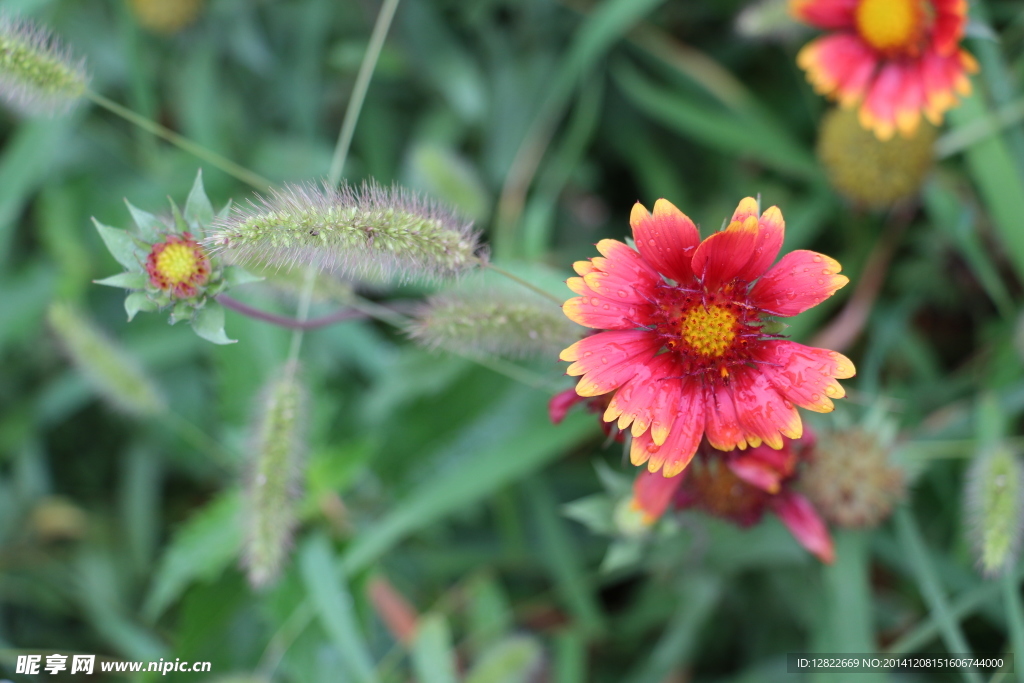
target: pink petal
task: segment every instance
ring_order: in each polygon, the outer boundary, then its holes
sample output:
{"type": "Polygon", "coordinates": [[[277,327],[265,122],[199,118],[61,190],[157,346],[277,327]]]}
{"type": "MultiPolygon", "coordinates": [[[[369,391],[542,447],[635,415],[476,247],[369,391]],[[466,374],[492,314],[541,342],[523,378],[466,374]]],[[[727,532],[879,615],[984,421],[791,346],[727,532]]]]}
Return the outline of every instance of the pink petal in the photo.
{"type": "Polygon", "coordinates": [[[654,473],[647,470],[642,470],[634,481],[633,490],[633,505],[642,512],[647,522],[653,522],[662,516],[667,509],[679,487],[683,482],[685,474],[667,478],[660,473],[654,473]]]}
{"type": "Polygon", "coordinates": [[[549,417],[552,423],[557,425],[564,420],[569,410],[577,404],[587,399],[578,394],[575,389],[568,389],[553,396],[549,401],[548,407],[549,417]]]}
{"type": "Polygon", "coordinates": [[[799,406],[818,412],[830,412],[835,408],[831,399],[845,397],[845,389],[835,380],[851,377],[855,374],[854,363],[838,352],[806,346],[786,340],[767,342],[760,354],[763,372],[784,398],[799,406]]]}
{"type": "Polygon", "coordinates": [[[570,376],[582,376],[575,390],[582,396],[597,396],[613,390],[632,379],[636,373],[661,348],[661,340],[654,334],[644,331],[609,331],[596,334],[579,341],[562,351],[559,359],[572,362],[566,372],[570,376]]]}
{"type": "Polygon", "coordinates": [[[651,453],[648,468],[653,471],[660,469],[665,477],[675,477],[685,470],[695,455],[704,433],[705,425],[703,389],[697,381],[687,378],[673,380],[678,383],[676,412],[666,439],[656,452],[651,453]]]}
{"type": "Polygon", "coordinates": [[[751,277],[747,269],[747,265],[759,239],[759,224],[756,217],[750,215],[742,221],[732,222],[727,228],[708,237],[697,247],[692,260],[693,272],[701,282],[705,290],[711,292],[719,290],[726,284],[738,278],[749,282],[756,278],[760,273],[751,277]]]}
{"type": "Polygon", "coordinates": [[[799,493],[787,491],[771,499],[772,508],[802,546],[826,564],[832,564],[835,558],[833,543],[826,524],[811,503],[799,493]]]}
{"type": "Polygon", "coordinates": [[[754,284],[749,293],[750,303],[769,314],[785,317],[793,316],[820,303],[849,282],[847,277],[839,274],[841,267],[839,262],[827,256],[806,250],[797,250],[787,254],[754,284]]]}
{"type": "Polygon", "coordinates": [[[739,422],[746,434],[749,442],[751,436],[775,449],[783,448],[783,436],[792,439],[799,438],[802,434],[802,421],[794,405],[782,397],[765,374],[759,370],[741,366],[735,369],[731,375],[732,392],[739,422]]]}
{"type": "Polygon", "coordinates": [[[671,354],[662,354],[656,356],[638,368],[635,376],[615,393],[604,415],[604,421],[611,422],[617,419],[619,429],[624,430],[632,423],[632,433],[634,437],[639,436],[657,421],[659,431],[651,435],[657,444],[664,442],[668,426],[663,415],[666,410],[671,410],[673,415],[675,406],[678,402],[678,384],[667,380],[673,373],[676,364],[671,354]]]}
{"type": "MultiPolygon", "coordinates": [[[[567,286],[580,296],[569,299],[562,306],[563,311],[568,318],[581,325],[595,329],[616,330],[634,329],[645,324],[652,312],[652,306],[645,301],[637,302],[603,296],[589,287],[583,277],[573,277],[566,281],[567,286]]],[[[593,271],[588,277],[594,275],[593,271]]]]}
{"type": "Polygon", "coordinates": [[[704,385],[705,424],[706,434],[709,442],[713,448],[724,451],[728,451],[738,448],[746,448],[747,444],[743,430],[739,423],[731,390],[723,385],[715,382],[709,382],[704,385]]]}
{"type": "Polygon", "coordinates": [[[860,0],[790,0],[790,11],[797,19],[822,29],[833,29],[852,28],[855,24],[855,12],[860,0]]]}

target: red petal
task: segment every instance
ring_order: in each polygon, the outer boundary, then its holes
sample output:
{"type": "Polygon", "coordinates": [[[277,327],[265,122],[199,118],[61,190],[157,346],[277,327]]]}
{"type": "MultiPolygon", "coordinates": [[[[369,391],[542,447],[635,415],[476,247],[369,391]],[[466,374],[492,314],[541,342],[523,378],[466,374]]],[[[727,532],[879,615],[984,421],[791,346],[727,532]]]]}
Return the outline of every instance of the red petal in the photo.
{"type": "Polygon", "coordinates": [[[772,498],[771,503],[773,509],[801,545],[823,562],[831,565],[834,561],[834,547],[827,526],[811,503],[798,493],[788,491],[772,498]]]}
{"type": "Polygon", "coordinates": [[[579,395],[575,389],[568,389],[553,396],[549,401],[548,407],[549,417],[552,423],[557,425],[564,420],[569,410],[578,403],[586,399],[579,395]]]}
{"type": "Polygon", "coordinates": [[[769,493],[778,493],[783,481],[793,475],[797,462],[797,456],[787,443],[782,450],[775,450],[767,446],[762,446],[744,451],[733,451],[727,458],[726,463],[735,475],[746,482],[769,493]]]}
{"type": "Polygon", "coordinates": [[[705,419],[705,426],[707,438],[712,447],[718,450],[729,451],[738,448],[747,448],[747,442],[744,436],[744,431],[739,423],[731,391],[725,386],[715,383],[709,383],[704,386],[705,419]]]}
{"type": "Polygon", "coordinates": [[[799,438],[802,434],[802,425],[800,417],[793,404],[783,398],[761,370],[738,366],[731,375],[731,388],[739,422],[746,434],[749,442],[752,435],[775,450],[783,447],[783,436],[793,439],[799,438]]]}
{"type": "Polygon", "coordinates": [[[820,303],[849,282],[846,276],[838,274],[841,269],[839,262],[829,257],[808,250],[798,250],[786,254],[782,259],[754,284],[749,293],[749,300],[756,307],[769,314],[785,317],[796,315],[820,303]]]}
{"type": "Polygon", "coordinates": [[[661,348],[661,340],[654,334],[644,331],[610,331],[596,334],[579,341],[562,351],[559,359],[573,362],[565,373],[572,376],[583,375],[576,388],[577,393],[582,396],[596,396],[612,391],[631,379],[636,373],[661,348]]]}
{"type": "Polygon", "coordinates": [[[797,64],[807,72],[807,79],[819,94],[832,96],[845,106],[851,106],[861,99],[876,70],[879,58],[876,52],[857,35],[849,33],[836,33],[813,40],[802,48],[797,56],[797,64]]]}
{"type": "Polygon", "coordinates": [[[751,277],[746,268],[756,245],[759,241],[759,224],[756,217],[749,216],[742,221],[733,222],[724,230],[710,236],[701,243],[694,254],[692,265],[694,273],[707,291],[715,291],[738,277],[749,282],[756,278],[761,272],[751,277]]]}
{"type": "Polygon", "coordinates": [[[762,371],[783,397],[799,406],[818,412],[830,412],[835,408],[830,398],[842,398],[846,392],[836,380],[852,377],[856,372],[850,360],[838,352],[806,346],[791,341],[779,340],[767,343],[760,354],[763,361],[762,371]]]}
{"type": "Polygon", "coordinates": [[[896,130],[896,108],[904,85],[905,71],[897,61],[884,64],[874,80],[858,113],[862,126],[873,131],[880,140],[889,140],[896,130]]]}
{"type": "Polygon", "coordinates": [[[683,481],[685,474],[672,477],[663,476],[659,473],[642,470],[634,481],[633,490],[633,506],[642,512],[646,521],[650,523],[662,516],[671,502],[676,492],[683,481]]]}
{"type": "MultiPolygon", "coordinates": [[[[579,324],[590,328],[616,330],[633,329],[646,323],[652,311],[651,303],[637,303],[630,301],[616,300],[599,294],[590,288],[582,277],[573,277],[566,281],[567,286],[580,296],[567,300],[562,307],[564,314],[570,319],[579,324]]],[[[588,278],[595,274],[591,273],[588,278]]]]}
{"type": "Polygon", "coordinates": [[[690,264],[693,251],[700,242],[699,234],[695,225],[689,218],[667,200],[659,199],[654,206],[654,213],[650,214],[638,201],[634,206],[630,218],[634,239],[642,257],[659,272],[681,284],[688,283],[693,279],[690,264]]]}
{"type": "Polygon", "coordinates": [[[705,429],[704,402],[703,390],[699,383],[691,379],[676,380],[679,384],[675,417],[672,422],[666,439],[656,452],[652,453],[648,465],[649,470],[661,469],[664,477],[675,477],[684,471],[694,456],[701,441],[705,429]]]}
{"type": "Polygon", "coordinates": [[[790,0],[790,11],[797,19],[823,29],[833,29],[852,28],[855,24],[855,12],[860,0],[790,0]]]}
{"type": "Polygon", "coordinates": [[[622,303],[644,304],[650,301],[654,294],[654,287],[662,282],[660,275],[635,251],[623,243],[615,240],[607,239],[600,241],[596,246],[605,257],[592,258],[593,270],[582,275],[587,286],[600,296],[622,303]]]}
{"type": "Polygon", "coordinates": [[[676,373],[675,362],[670,354],[662,354],[655,357],[637,369],[636,375],[615,394],[604,414],[604,421],[611,422],[618,419],[618,428],[624,430],[632,423],[632,433],[634,438],[645,432],[649,427],[653,428],[652,437],[657,445],[663,443],[668,433],[668,429],[675,414],[679,391],[678,382],[667,379],[676,373]],[[666,412],[672,413],[666,420],[666,412]]]}

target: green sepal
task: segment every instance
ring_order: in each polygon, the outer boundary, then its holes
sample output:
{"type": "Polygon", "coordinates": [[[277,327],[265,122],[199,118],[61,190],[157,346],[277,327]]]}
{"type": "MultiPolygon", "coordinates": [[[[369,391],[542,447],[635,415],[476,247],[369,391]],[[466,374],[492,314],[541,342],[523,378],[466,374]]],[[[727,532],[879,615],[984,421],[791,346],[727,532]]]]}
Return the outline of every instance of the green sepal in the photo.
{"type": "Polygon", "coordinates": [[[93,222],[110,254],[122,265],[131,272],[142,272],[143,268],[142,264],[150,247],[142,243],[126,231],[107,226],[92,218],[93,222]]]}
{"type": "Polygon", "coordinates": [[[154,215],[138,208],[133,205],[125,198],[125,203],[130,212],[142,239],[151,243],[162,241],[164,234],[168,231],[168,226],[162,221],[154,215]]]}
{"type": "Polygon", "coordinates": [[[215,301],[208,301],[205,307],[199,310],[191,322],[192,327],[197,335],[215,344],[224,345],[238,342],[227,337],[224,330],[225,320],[224,307],[215,301]]]}
{"type": "Polygon", "coordinates": [[[568,503],[562,506],[562,513],[567,517],[580,523],[593,533],[611,536],[616,534],[616,528],[614,518],[614,501],[605,493],[596,493],[568,503]]]}
{"type": "Polygon", "coordinates": [[[600,573],[606,574],[634,566],[643,558],[645,545],[642,540],[630,538],[632,539],[619,539],[612,542],[609,547],[599,569],[600,573]]]}
{"type": "Polygon", "coordinates": [[[145,272],[124,272],[99,280],[93,280],[94,284],[116,287],[127,289],[136,290],[145,289],[150,280],[145,272]]]}
{"type": "Polygon", "coordinates": [[[195,308],[195,302],[184,300],[175,303],[170,315],[169,321],[172,326],[180,321],[191,320],[193,316],[193,311],[195,308]]]}
{"type": "Polygon", "coordinates": [[[135,292],[128,295],[125,300],[125,309],[128,315],[128,322],[132,321],[135,316],[138,312],[153,312],[159,309],[158,303],[150,299],[145,292],[135,292]]]}
{"type": "Polygon", "coordinates": [[[225,267],[223,273],[223,278],[228,287],[234,287],[250,283],[262,281],[266,278],[262,276],[256,275],[249,272],[242,267],[233,265],[225,267]]]}
{"type": "Polygon", "coordinates": [[[205,227],[209,226],[214,216],[214,211],[211,203],[205,191],[202,178],[201,168],[198,172],[184,209],[184,218],[190,228],[197,237],[205,235],[205,227]]]}
{"type": "Polygon", "coordinates": [[[174,224],[174,231],[179,234],[189,232],[189,225],[185,220],[180,209],[172,198],[168,197],[174,224]]]}

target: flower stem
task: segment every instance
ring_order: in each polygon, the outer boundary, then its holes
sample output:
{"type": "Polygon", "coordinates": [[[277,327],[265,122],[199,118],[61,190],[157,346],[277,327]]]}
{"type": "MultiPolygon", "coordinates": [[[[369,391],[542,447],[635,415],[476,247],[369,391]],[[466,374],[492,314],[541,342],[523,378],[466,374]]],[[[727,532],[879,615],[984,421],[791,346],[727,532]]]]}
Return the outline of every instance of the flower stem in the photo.
{"type": "Polygon", "coordinates": [[[148,132],[161,138],[187,152],[203,160],[231,176],[259,190],[267,190],[273,185],[269,180],[210,150],[111,100],[91,90],[87,90],[85,94],[91,101],[118,116],[148,132]]]}
{"type": "MultiPolygon", "coordinates": [[[[336,144],[328,177],[328,183],[333,189],[337,186],[342,176],[357,121],[362,108],[369,85],[398,4],[400,0],[384,0],[377,17],[343,120],[336,144]]],[[[315,271],[309,268],[300,297],[298,320],[305,322],[315,282],[315,271]]],[[[304,329],[300,328],[293,333],[289,358],[293,362],[298,360],[304,335],[304,329]]]]}
{"type": "Polygon", "coordinates": [[[345,308],[328,315],[303,321],[293,318],[274,314],[248,305],[226,294],[222,294],[217,297],[217,301],[225,307],[252,318],[266,322],[283,328],[295,330],[301,329],[308,330],[324,327],[348,320],[368,317],[365,313],[349,308],[345,308]]]}
{"type": "Polygon", "coordinates": [[[521,278],[487,261],[481,261],[481,265],[527,288],[561,307],[563,303],[559,298],[521,278]]]}

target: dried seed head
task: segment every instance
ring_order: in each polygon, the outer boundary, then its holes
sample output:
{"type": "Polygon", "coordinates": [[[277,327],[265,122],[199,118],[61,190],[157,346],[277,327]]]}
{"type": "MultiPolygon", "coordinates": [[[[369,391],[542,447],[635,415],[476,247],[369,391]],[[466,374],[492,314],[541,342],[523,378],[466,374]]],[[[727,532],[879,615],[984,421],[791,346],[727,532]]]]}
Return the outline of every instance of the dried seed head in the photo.
{"type": "Polygon", "coordinates": [[[855,528],[876,526],[890,514],[894,506],[902,497],[905,489],[903,472],[889,463],[889,451],[874,435],[859,428],[819,434],[812,459],[801,475],[801,486],[817,509],[831,522],[841,526],[855,528]]]}
{"type": "Polygon", "coordinates": [[[165,410],[165,403],[152,382],[126,350],[120,347],[94,326],[92,322],[67,303],[53,303],[48,312],[49,322],[71,361],[109,403],[127,413],[139,416],[149,416],[165,410]]]}
{"type": "Polygon", "coordinates": [[[565,318],[559,307],[528,293],[516,294],[495,289],[474,290],[467,287],[433,296],[419,309],[409,330],[410,336],[431,349],[440,348],[459,353],[479,353],[510,357],[555,356],[566,345],[579,340],[582,328],[565,318]]]}
{"type": "Polygon", "coordinates": [[[82,60],[77,60],[48,32],[26,21],[0,14],[0,96],[16,109],[28,114],[64,112],[87,91],[89,79],[82,60]]]}
{"type": "Polygon", "coordinates": [[[279,575],[291,546],[292,537],[297,521],[296,503],[300,492],[305,452],[304,415],[306,400],[306,392],[298,376],[298,364],[291,363],[264,387],[258,413],[252,424],[251,468],[248,478],[247,534],[245,560],[251,584],[256,587],[266,586],[279,575]]]}
{"type": "Polygon", "coordinates": [[[1015,454],[1004,446],[999,446],[990,452],[977,456],[968,471],[966,493],[967,530],[971,543],[977,554],[979,567],[986,576],[1001,574],[1015,563],[1020,546],[1022,522],[1024,522],[1024,470],[1015,454]]]}
{"type": "Polygon", "coordinates": [[[817,152],[833,186],[843,195],[854,202],[872,208],[884,208],[917,192],[934,163],[933,147],[937,136],[938,129],[925,121],[911,138],[897,136],[887,141],[880,141],[874,133],[862,127],[854,110],[837,108],[827,113],[821,121],[817,152]]]}
{"type": "Polygon", "coordinates": [[[145,28],[158,33],[172,34],[177,32],[194,22],[201,12],[204,5],[204,0],[130,0],[130,6],[139,23],[145,28]]]}
{"type": "Polygon", "coordinates": [[[348,277],[384,278],[401,281],[419,278],[452,277],[471,270],[478,264],[478,237],[471,226],[437,204],[406,190],[395,187],[386,188],[370,183],[357,190],[347,187],[335,189],[325,184],[290,185],[281,190],[274,190],[269,198],[259,197],[247,207],[236,205],[227,217],[215,219],[209,243],[214,251],[230,262],[281,267],[310,266],[321,270],[338,271],[348,277]]]}

